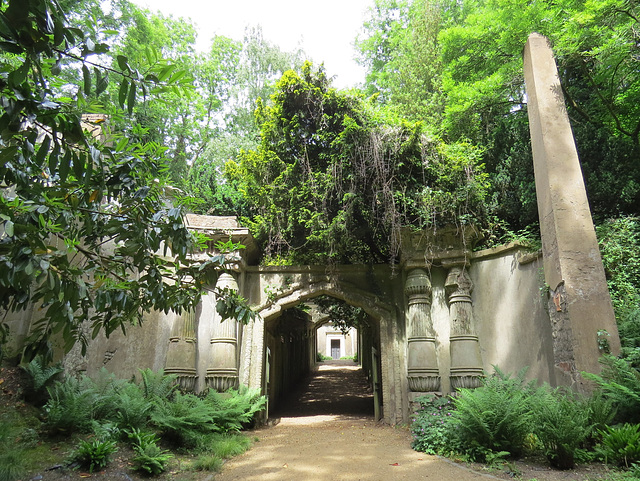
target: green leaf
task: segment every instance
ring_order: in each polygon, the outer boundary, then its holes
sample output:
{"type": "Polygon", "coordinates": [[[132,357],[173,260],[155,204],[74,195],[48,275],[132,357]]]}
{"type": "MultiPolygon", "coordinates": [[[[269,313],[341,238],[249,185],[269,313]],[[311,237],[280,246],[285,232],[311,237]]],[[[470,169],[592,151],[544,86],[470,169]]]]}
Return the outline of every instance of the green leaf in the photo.
{"type": "Polygon", "coordinates": [[[131,81],[131,83],[128,95],[127,102],[127,108],[129,115],[131,115],[136,101],[136,85],[134,81],[131,81]]]}
{"type": "Polygon", "coordinates": [[[73,169],[76,179],[79,180],[84,176],[85,168],[85,162],[83,153],[78,153],[74,152],[73,157],[73,169]]]}
{"type": "Polygon", "coordinates": [[[55,171],[56,167],[57,166],[61,148],[59,143],[55,142],[54,148],[49,157],[49,172],[51,172],[55,171]]]}
{"type": "Polygon", "coordinates": [[[121,83],[120,85],[118,98],[119,104],[121,108],[124,108],[125,102],[127,97],[127,93],[129,88],[129,82],[127,78],[123,78],[121,83]]]}
{"type": "Polygon", "coordinates": [[[60,182],[65,184],[71,165],[71,151],[67,150],[64,155],[61,163],[60,164],[58,173],[60,177],[60,182]]]}
{"type": "Polygon", "coordinates": [[[122,55],[117,55],[117,61],[118,65],[123,72],[128,73],[131,71],[131,70],[128,64],[128,58],[122,55]]]}
{"type": "Polygon", "coordinates": [[[45,135],[44,139],[40,145],[40,147],[35,157],[35,162],[38,167],[41,167],[48,152],[50,147],[51,141],[51,136],[45,135]]]}
{"type": "Polygon", "coordinates": [[[14,233],[14,224],[11,220],[7,220],[4,225],[4,230],[6,235],[10,237],[13,237],[14,233]]]}
{"type": "Polygon", "coordinates": [[[94,67],[94,71],[96,76],[96,96],[100,95],[101,93],[105,91],[108,86],[108,74],[106,73],[102,76],[99,69],[94,67]]]}
{"type": "Polygon", "coordinates": [[[83,81],[83,90],[85,95],[89,96],[91,92],[91,79],[90,72],[88,68],[85,64],[82,65],[83,81]]]}

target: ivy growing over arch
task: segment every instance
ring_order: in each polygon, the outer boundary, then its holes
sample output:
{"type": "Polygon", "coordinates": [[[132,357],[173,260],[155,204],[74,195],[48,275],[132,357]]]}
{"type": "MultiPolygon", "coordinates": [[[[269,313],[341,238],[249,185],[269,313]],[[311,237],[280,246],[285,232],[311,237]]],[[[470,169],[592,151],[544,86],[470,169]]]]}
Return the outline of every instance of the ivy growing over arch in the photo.
{"type": "Polygon", "coordinates": [[[308,61],[299,72],[286,71],[268,102],[259,101],[256,113],[262,140],[255,150],[242,152],[237,161],[226,164],[226,177],[237,185],[250,206],[251,214],[245,221],[264,248],[266,263],[376,263],[397,261],[403,227],[420,229],[450,224],[474,223],[478,226],[485,225],[488,213],[487,202],[488,178],[480,161],[481,151],[466,142],[447,144],[427,131],[422,123],[405,121],[393,112],[358,94],[334,89],[322,66],[316,70],[308,61]]]}

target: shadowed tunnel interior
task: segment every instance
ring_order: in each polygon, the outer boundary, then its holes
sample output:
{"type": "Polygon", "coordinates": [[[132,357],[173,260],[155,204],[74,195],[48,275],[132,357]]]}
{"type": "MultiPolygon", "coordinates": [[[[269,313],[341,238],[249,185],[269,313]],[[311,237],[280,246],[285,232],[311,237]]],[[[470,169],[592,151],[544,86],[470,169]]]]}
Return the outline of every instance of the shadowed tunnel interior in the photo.
{"type": "Polygon", "coordinates": [[[321,415],[335,415],[361,417],[374,416],[374,407],[372,389],[360,366],[350,360],[334,360],[319,363],[316,369],[309,373],[293,386],[289,393],[283,396],[279,405],[270,415],[271,418],[288,417],[297,417],[321,415]]]}

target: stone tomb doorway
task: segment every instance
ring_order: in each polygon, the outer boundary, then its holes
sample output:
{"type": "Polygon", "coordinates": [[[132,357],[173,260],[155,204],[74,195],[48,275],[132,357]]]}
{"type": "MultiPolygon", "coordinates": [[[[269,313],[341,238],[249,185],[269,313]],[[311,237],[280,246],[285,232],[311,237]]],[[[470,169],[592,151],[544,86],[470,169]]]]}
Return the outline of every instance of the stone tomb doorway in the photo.
{"type": "Polygon", "coordinates": [[[326,324],[326,318],[314,319],[317,311],[308,312],[296,306],[281,311],[280,315],[265,320],[265,352],[268,357],[265,362],[264,391],[268,398],[267,418],[279,417],[283,413],[303,413],[312,408],[314,415],[343,413],[356,414],[357,406],[369,406],[360,415],[380,418],[382,399],[380,387],[380,357],[376,354],[380,349],[379,321],[369,315],[367,325],[358,331],[356,350],[359,361],[345,360],[318,361],[318,329],[326,324]]]}

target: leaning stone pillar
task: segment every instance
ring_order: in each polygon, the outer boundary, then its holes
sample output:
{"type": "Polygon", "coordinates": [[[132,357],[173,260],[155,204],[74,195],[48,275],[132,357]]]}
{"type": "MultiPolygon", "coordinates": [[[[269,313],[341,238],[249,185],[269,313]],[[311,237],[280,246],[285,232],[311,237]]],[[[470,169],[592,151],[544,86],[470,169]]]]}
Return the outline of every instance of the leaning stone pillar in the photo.
{"type": "Polygon", "coordinates": [[[197,345],[196,341],[195,310],[182,311],[182,314],[175,320],[169,342],[166,364],[164,371],[168,374],[175,374],[180,388],[185,391],[195,391],[197,378],[196,369],[196,359],[197,345]]]}
{"type": "MultiPolygon", "coordinates": [[[[220,392],[224,392],[230,388],[234,388],[238,386],[238,376],[237,353],[238,342],[237,337],[238,332],[237,327],[237,322],[233,319],[220,319],[216,312],[211,332],[211,359],[206,374],[206,386],[220,392]]],[[[238,291],[238,285],[233,275],[226,273],[222,273],[219,278],[216,287],[220,289],[227,288],[238,291]]]]}
{"type": "Polygon", "coordinates": [[[408,335],[408,382],[411,392],[432,392],[440,390],[440,378],[437,361],[435,335],[431,318],[431,300],[432,288],[428,273],[422,269],[413,269],[408,274],[405,286],[405,292],[408,298],[408,313],[407,317],[408,335]]]}
{"type": "Polygon", "coordinates": [[[601,354],[598,341],[599,332],[606,331],[612,354],[619,352],[620,343],[615,319],[591,215],[577,152],[552,51],[545,37],[535,33],[530,35],[524,50],[524,73],[528,103],[528,111],[542,243],[544,274],[551,293],[550,314],[553,332],[555,364],[558,384],[582,384],[580,372],[599,372],[598,358],[601,354]]]}
{"type": "Polygon", "coordinates": [[[483,375],[483,368],[478,337],[475,332],[475,328],[472,309],[471,292],[473,288],[473,284],[464,266],[455,266],[450,269],[445,282],[445,289],[448,296],[450,319],[450,352],[451,362],[450,377],[452,389],[456,390],[462,388],[475,388],[480,386],[483,375]]]}

